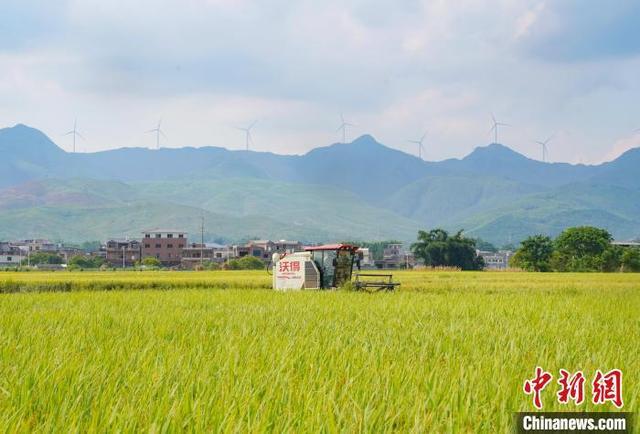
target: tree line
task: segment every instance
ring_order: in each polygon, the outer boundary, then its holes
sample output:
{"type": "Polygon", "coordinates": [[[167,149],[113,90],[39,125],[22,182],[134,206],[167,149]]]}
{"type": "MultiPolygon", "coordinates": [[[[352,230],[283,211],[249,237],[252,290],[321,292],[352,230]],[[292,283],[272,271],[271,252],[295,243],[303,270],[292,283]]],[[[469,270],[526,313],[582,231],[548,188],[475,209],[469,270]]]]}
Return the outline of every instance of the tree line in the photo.
{"type": "MultiPolygon", "coordinates": [[[[531,271],[548,272],[552,271],[565,272],[640,272],[640,247],[624,247],[612,244],[613,236],[604,229],[588,226],[567,228],[554,239],[546,235],[533,235],[521,242],[509,264],[511,267],[531,271]]],[[[436,267],[454,267],[464,270],[482,270],[485,264],[482,257],[478,255],[477,249],[487,250],[481,240],[467,237],[460,231],[452,235],[442,229],[435,229],[428,231],[419,231],[417,241],[410,247],[413,254],[427,266],[436,267]]]]}
{"type": "Polygon", "coordinates": [[[624,247],[612,244],[613,238],[609,232],[603,229],[590,226],[568,228],[555,239],[545,235],[537,235],[529,237],[523,241],[511,260],[510,265],[524,270],[546,272],[552,271],[567,272],[640,272],[640,248],[634,247],[624,247]]]}

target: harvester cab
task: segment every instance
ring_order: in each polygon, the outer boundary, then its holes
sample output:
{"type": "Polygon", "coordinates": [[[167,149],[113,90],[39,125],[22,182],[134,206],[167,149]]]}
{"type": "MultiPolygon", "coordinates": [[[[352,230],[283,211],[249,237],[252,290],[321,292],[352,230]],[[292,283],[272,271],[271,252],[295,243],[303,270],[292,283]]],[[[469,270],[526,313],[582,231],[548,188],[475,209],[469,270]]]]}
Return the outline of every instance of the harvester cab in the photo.
{"type": "Polygon", "coordinates": [[[332,244],[319,246],[307,247],[304,252],[291,253],[282,255],[277,253],[273,255],[272,262],[273,288],[279,290],[304,289],[327,289],[340,287],[351,280],[354,266],[358,259],[357,251],[359,247],[348,244],[332,244]]]}

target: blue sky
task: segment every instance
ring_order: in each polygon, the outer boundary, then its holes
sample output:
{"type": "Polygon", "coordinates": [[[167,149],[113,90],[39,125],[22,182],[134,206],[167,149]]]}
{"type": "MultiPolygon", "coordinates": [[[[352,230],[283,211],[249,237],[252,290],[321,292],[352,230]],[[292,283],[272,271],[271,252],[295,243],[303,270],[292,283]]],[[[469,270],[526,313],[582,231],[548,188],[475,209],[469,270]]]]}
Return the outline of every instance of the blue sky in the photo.
{"type": "Polygon", "coordinates": [[[499,141],[535,159],[542,156],[536,141],[554,135],[548,149],[551,160],[592,163],[612,159],[625,150],[640,144],[640,113],[640,3],[631,1],[468,1],[353,1],[147,0],[129,1],[67,0],[1,0],[0,27],[0,126],[25,123],[41,129],[67,150],[71,139],[63,136],[77,116],[79,128],[87,140],[79,144],[81,151],[93,151],[125,146],[153,146],[154,138],[146,133],[162,117],[167,147],[213,145],[239,149],[244,145],[243,133],[235,129],[258,119],[254,132],[254,150],[298,154],[339,140],[340,113],[353,125],[349,138],[368,132],[387,145],[415,154],[410,142],[428,129],[425,157],[432,160],[463,156],[475,147],[490,142],[491,113],[512,126],[502,129],[499,141]]]}

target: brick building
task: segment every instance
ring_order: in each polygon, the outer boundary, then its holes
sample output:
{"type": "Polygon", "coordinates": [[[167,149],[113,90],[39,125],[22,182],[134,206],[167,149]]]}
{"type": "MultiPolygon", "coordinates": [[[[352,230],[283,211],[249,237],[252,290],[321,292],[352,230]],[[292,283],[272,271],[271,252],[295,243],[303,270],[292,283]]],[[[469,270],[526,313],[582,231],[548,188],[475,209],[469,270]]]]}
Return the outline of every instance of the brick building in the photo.
{"type": "Polygon", "coordinates": [[[162,264],[168,266],[179,265],[181,261],[183,248],[187,247],[188,242],[187,237],[187,233],[183,231],[173,230],[151,230],[143,232],[142,245],[142,258],[150,257],[154,257],[159,260],[162,264]]]}

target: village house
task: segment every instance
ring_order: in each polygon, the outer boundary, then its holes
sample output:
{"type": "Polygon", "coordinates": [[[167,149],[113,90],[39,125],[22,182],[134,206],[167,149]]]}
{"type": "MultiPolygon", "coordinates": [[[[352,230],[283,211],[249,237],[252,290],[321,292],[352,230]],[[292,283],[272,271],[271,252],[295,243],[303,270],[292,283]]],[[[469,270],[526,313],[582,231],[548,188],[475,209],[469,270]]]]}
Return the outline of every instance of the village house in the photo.
{"type": "Polygon", "coordinates": [[[105,247],[106,252],[104,257],[109,264],[114,267],[130,267],[136,265],[134,264],[142,259],[142,244],[139,240],[117,239],[108,240],[105,247]]]}
{"type": "Polygon", "coordinates": [[[373,268],[375,264],[371,256],[370,249],[364,247],[360,247],[356,252],[360,261],[360,266],[363,268],[373,268]]]}
{"type": "Polygon", "coordinates": [[[415,267],[415,258],[413,254],[404,250],[402,243],[393,243],[386,246],[383,251],[383,259],[374,261],[377,268],[384,269],[411,268],[415,267]]]}
{"type": "Polygon", "coordinates": [[[0,242],[0,267],[16,267],[20,265],[23,258],[22,254],[23,254],[22,250],[8,242],[0,242]]]}
{"type": "Polygon", "coordinates": [[[171,266],[180,265],[182,257],[182,250],[188,245],[187,234],[185,231],[159,229],[155,230],[144,231],[142,241],[142,258],[153,257],[157,259],[165,266],[171,266]]]}
{"type": "Polygon", "coordinates": [[[22,240],[11,242],[12,245],[19,248],[23,251],[25,255],[29,252],[30,253],[36,253],[40,252],[45,253],[57,253],[59,246],[52,242],[48,240],[40,239],[28,239],[26,240],[22,240]]]}
{"type": "Polygon", "coordinates": [[[477,255],[483,258],[485,266],[484,268],[490,270],[505,270],[509,268],[509,261],[513,255],[513,251],[503,250],[497,252],[483,251],[477,250],[477,255]]]}
{"type": "Polygon", "coordinates": [[[270,261],[273,253],[292,253],[297,251],[301,251],[303,247],[301,243],[297,241],[292,241],[282,240],[278,241],[264,240],[253,240],[244,245],[236,245],[232,246],[232,257],[239,258],[246,256],[252,256],[261,259],[266,262],[270,261]]]}
{"type": "Polygon", "coordinates": [[[220,264],[226,261],[231,255],[231,247],[214,243],[189,243],[182,251],[181,265],[185,268],[190,269],[194,268],[198,264],[205,262],[212,262],[220,264]]]}

